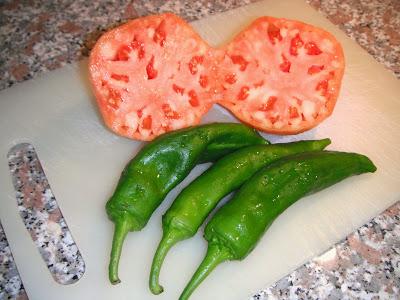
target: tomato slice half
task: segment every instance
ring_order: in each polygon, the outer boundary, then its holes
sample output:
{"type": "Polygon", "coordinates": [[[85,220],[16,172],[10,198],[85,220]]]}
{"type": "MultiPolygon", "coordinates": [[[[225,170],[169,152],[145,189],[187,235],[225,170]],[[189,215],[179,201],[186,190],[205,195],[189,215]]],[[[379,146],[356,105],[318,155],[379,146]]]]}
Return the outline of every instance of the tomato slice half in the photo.
{"type": "Polygon", "coordinates": [[[142,140],[150,140],[164,132],[198,124],[201,118],[210,108],[212,104],[210,93],[211,89],[209,72],[214,61],[212,57],[212,50],[185,21],[172,14],[163,14],[133,20],[106,33],[99,39],[91,53],[89,62],[90,76],[99,108],[107,126],[120,135],[142,140]]]}
{"type": "Polygon", "coordinates": [[[261,17],[244,30],[230,43],[226,46],[224,59],[220,65],[218,78],[220,78],[223,92],[218,102],[229,110],[242,121],[266,132],[280,134],[295,134],[313,128],[331,114],[337,100],[344,69],[344,56],[341,46],[331,34],[319,28],[297,21],[267,17],[261,17]]]}

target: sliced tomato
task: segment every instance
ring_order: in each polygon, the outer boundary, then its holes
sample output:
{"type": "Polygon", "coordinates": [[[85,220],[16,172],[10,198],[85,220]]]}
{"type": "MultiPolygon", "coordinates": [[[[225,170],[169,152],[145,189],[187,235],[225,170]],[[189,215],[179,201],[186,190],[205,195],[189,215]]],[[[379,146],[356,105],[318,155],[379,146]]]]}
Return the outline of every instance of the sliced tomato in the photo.
{"type": "Polygon", "coordinates": [[[155,16],[149,16],[131,21],[106,33],[99,39],[91,53],[89,62],[90,76],[99,108],[107,126],[120,135],[139,140],[150,140],[164,132],[198,124],[201,118],[210,108],[212,104],[212,90],[210,72],[213,68],[212,50],[185,21],[172,14],[164,14],[155,16]]]}
{"type": "Polygon", "coordinates": [[[266,132],[281,134],[295,134],[313,128],[332,113],[338,96],[344,69],[344,56],[341,46],[331,34],[319,28],[297,21],[267,17],[263,17],[256,20],[224,48],[225,54],[223,61],[219,65],[220,90],[224,91],[220,96],[219,103],[227,108],[237,117],[244,122],[266,132]]]}
{"type": "Polygon", "coordinates": [[[172,14],[163,14],[136,19],[106,33],[100,38],[91,53],[89,64],[90,75],[97,101],[105,122],[115,133],[135,139],[150,140],[165,132],[198,124],[203,116],[214,103],[218,103],[231,111],[237,118],[250,125],[266,132],[281,134],[295,134],[315,127],[332,113],[338,96],[344,69],[344,56],[341,46],[333,36],[326,31],[298,21],[268,17],[261,17],[240,33],[231,43],[220,49],[214,49],[201,39],[185,21],[172,14]]]}

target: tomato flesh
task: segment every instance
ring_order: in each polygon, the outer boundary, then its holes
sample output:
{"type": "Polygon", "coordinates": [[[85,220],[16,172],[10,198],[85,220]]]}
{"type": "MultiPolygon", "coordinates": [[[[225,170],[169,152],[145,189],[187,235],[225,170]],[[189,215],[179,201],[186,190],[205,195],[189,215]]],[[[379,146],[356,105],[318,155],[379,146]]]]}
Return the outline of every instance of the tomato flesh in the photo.
{"type": "Polygon", "coordinates": [[[344,59],[341,47],[333,36],[321,29],[296,21],[266,17],[259,18],[223,48],[214,49],[204,42],[186,22],[172,14],[162,14],[133,20],[104,34],[99,40],[92,51],[89,62],[90,76],[99,108],[107,126],[120,135],[139,140],[150,140],[167,131],[195,125],[201,121],[201,117],[216,103],[225,107],[242,121],[266,132],[281,134],[295,134],[314,127],[332,113],[339,91],[344,68],[344,59]]]}

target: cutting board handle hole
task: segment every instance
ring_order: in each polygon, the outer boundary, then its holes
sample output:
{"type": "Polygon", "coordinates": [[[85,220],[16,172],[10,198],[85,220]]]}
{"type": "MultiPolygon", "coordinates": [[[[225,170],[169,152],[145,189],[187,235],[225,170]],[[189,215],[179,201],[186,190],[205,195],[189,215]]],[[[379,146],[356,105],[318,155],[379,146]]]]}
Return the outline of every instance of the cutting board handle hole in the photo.
{"type": "Polygon", "coordinates": [[[85,272],[85,264],[81,254],[74,240],[55,198],[33,145],[29,143],[21,143],[12,147],[7,155],[8,163],[16,195],[17,204],[20,215],[25,226],[55,281],[60,284],[72,284],[79,280],[85,272]]]}

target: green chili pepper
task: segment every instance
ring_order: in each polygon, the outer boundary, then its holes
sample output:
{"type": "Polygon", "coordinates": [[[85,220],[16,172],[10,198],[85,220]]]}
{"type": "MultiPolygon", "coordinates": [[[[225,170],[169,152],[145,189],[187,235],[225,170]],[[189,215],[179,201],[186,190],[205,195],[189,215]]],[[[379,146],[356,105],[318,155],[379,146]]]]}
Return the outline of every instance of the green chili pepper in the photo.
{"type": "Polygon", "coordinates": [[[373,172],[377,169],[372,162],[365,156],[353,153],[320,151],[303,153],[285,157],[267,166],[259,171],[241,187],[234,197],[215,214],[205,228],[205,239],[209,242],[207,254],[181,295],[180,300],[188,299],[194,290],[219,263],[228,260],[241,260],[249,254],[267,229],[278,216],[288,207],[302,197],[319,191],[340,181],[350,176],[368,172],[373,172]]]}
{"type": "Polygon", "coordinates": [[[166,255],[170,248],[181,240],[187,239],[193,236],[210,213],[222,198],[239,187],[257,171],[267,164],[282,157],[301,152],[322,150],[331,143],[329,139],[312,141],[304,141],[282,144],[249,146],[238,150],[220,159],[210,168],[186,187],[177,197],[171,206],[163,216],[162,222],[163,228],[163,235],[154,257],[152,265],[149,284],[153,294],[160,294],[163,290],[158,281],[161,266],[166,255]]]}
{"type": "Polygon", "coordinates": [[[118,272],[118,265],[124,239],[129,231],[139,231],[146,225],[154,210],[158,207],[169,191],[185,178],[194,166],[200,161],[215,159],[229,151],[233,151],[246,146],[260,144],[269,144],[255,130],[241,124],[227,123],[214,123],[180,130],[162,135],[147,145],[128,163],[123,172],[113,195],[107,203],[106,208],[109,217],[115,224],[115,229],[109,267],[109,278],[112,284],[119,283],[118,272]]]}

